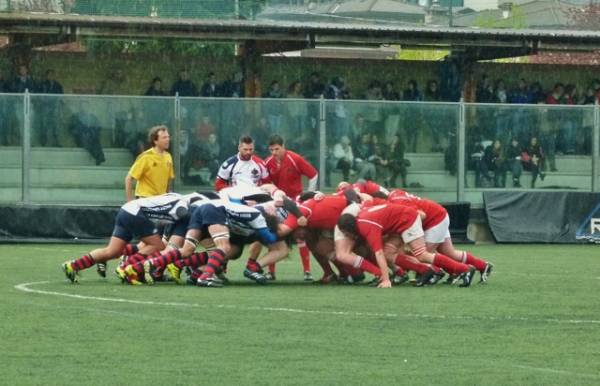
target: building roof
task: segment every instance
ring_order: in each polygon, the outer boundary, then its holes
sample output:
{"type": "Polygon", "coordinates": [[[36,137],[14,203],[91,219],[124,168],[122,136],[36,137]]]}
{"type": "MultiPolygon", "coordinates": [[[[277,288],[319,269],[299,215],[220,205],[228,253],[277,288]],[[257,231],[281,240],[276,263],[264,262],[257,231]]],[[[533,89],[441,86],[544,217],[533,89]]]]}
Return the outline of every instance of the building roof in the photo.
{"type": "Polygon", "coordinates": [[[518,25],[521,28],[558,28],[563,29],[567,27],[575,28],[574,24],[568,13],[578,6],[567,1],[555,0],[535,0],[526,2],[513,6],[510,17],[504,18],[502,9],[485,10],[464,15],[456,16],[453,21],[453,25],[463,27],[489,27],[493,26],[502,27],[514,27],[518,25]]]}

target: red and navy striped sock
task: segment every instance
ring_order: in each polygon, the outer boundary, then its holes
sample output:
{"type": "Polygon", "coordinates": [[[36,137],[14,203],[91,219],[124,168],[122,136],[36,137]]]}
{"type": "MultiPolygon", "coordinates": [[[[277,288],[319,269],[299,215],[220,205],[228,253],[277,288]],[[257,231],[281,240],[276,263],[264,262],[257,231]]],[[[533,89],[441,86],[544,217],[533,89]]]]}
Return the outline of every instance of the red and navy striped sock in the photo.
{"type": "Polygon", "coordinates": [[[173,264],[181,269],[186,266],[190,267],[195,269],[207,264],[209,259],[209,253],[205,251],[203,252],[194,253],[189,257],[184,259],[176,260],[173,264]]]}
{"type": "Polygon", "coordinates": [[[201,276],[202,279],[206,279],[212,277],[215,273],[220,271],[221,268],[225,262],[225,254],[222,250],[218,249],[213,249],[208,254],[208,260],[203,273],[201,276]]]}
{"type": "Polygon", "coordinates": [[[152,259],[152,265],[158,269],[163,269],[169,264],[173,263],[177,260],[181,258],[181,252],[177,249],[173,249],[159,256],[152,259]]]}
{"type": "Polygon", "coordinates": [[[138,246],[135,244],[127,244],[124,248],[122,254],[126,256],[130,256],[136,254],[139,250],[138,246]]]}
{"type": "Polygon", "coordinates": [[[72,266],[75,271],[79,271],[88,268],[92,266],[96,263],[94,259],[89,255],[85,255],[73,261],[72,262],[72,266]]]}

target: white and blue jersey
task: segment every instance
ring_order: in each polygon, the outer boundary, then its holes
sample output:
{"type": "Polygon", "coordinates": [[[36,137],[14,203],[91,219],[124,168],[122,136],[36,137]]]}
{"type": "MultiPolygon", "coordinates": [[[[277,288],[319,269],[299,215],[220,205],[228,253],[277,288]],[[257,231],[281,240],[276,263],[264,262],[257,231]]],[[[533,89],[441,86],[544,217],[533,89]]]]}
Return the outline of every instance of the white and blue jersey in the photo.
{"type": "Polygon", "coordinates": [[[217,177],[226,183],[230,186],[235,186],[239,184],[244,184],[254,186],[258,186],[269,177],[268,171],[263,161],[258,157],[254,155],[248,160],[244,160],[239,157],[239,153],[225,160],[219,169],[217,177]]]}
{"type": "Polygon", "coordinates": [[[234,203],[225,203],[223,207],[226,213],[227,223],[231,233],[250,239],[256,237],[262,242],[267,245],[272,244],[277,241],[277,236],[269,230],[266,220],[261,211],[253,207],[234,203]]]}

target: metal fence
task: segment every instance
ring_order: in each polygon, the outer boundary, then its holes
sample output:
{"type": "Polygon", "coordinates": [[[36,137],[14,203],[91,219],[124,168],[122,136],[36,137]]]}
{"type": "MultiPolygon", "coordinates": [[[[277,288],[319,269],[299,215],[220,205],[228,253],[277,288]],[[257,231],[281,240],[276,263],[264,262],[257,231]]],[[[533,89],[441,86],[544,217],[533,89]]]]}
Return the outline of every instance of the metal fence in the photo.
{"type": "Polygon", "coordinates": [[[600,191],[599,116],[598,106],[528,105],[337,100],[152,97],[80,95],[45,95],[24,93],[0,95],[0,143],[1,201],[12,203],[119,203],[124,199],[123,181],[135,155],[144,149],[148,128],[160,124],[167,125],[172,136],[171,147],[177,173],[176,190],[187,190],[211,186],[221,162],[237,152],[237,140],[243,134],[251,135],[255,140],[257,154],[262,157],[268,156],[268,138],[273,134],[282,135],[288,148],[305,156],[320,172],[320,188],[326,190],[333,189],[340,180],[373,179],[383,185],[403,187],[443,201],[471,201],[485,189],[574,189],[582,191],[600,191]],[[543,150],[543,157],[536,163],[521,152],[537,143],[543,150]]]}

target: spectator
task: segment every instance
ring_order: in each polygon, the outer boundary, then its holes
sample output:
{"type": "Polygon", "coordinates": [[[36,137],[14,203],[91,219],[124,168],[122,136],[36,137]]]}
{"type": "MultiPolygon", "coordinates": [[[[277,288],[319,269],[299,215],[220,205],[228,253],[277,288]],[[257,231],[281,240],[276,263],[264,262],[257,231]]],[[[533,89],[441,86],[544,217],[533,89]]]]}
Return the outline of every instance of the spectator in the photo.
{"type": "Polygon", "coordinates": [[[254,148],[256,152],[261,156],[267,154],[268,150],[268,138],[271,136],[272,130],[266,117],[260,117],[257,124],[251,132],[251,135],[254,140],[254,148]]]}
{"type": "Polygon", "coordinates": [[[379,181],[383,181],[387,180],[388,176],[388,168],[389,164],[388,157],[388,152],[385,145],[379,141],[379,137],[375,134],[371,134],[371,142],[372,154],[368,161],[375,165],[375,170],[376,172],[372,179],[379,181]]]}
{"type": "Polygon", "coordinates": [[[162,79],[159,77],[154,77],[150,85],[144,94],[146,96],[167,96],[166,92],[162,89],[162,79]]]}
{"type": "MultiPolygon", "coordinates": [[[[477,106],[477,126],[480,131],[480,135],[484,138],[493,138],[495,133],[494,120],[494,110],[492,107],[484,106],[477,106]]],[[[477,85],[476,92],[476,103],[492,103],[496,102],[495,92],[492,84],[488,76],[485,73],[477,85]]]]}
{"type": "MultiPolygon", "coordinates": [[[[320,76],[318,72],[314,72],[310,74],[310,78],[304,92],[304,97],[307,99],[319,99],[323,97],[325,90],[325,85],[321,81],[320,76]]],[[[311,128],[316,129],[319,121],[319,107],[317,103],[310,103],[308,106],[308,115],[309,123],[311,128]]]]}
{"type": "Polygon", "coordinates": [[[105,158],[100,140],[101,127],[98,118],[90,112],[89,102],[82,100],[79,111],[73,114],[70,120],[69,127],[69,132],[73,135],[76,145],[87,150],[94,159],[97,166],[106,161],[105,158]]]}
{"type": "MultiPolygon", "coordinates": [[[[223,111],[223,119],[222,127],[226,127],[232,134],[233,138],[237,139],[243,126],[244,116],[244,106],[243,101],[236,99],[231,100],[222,101],[223,111]]],[[[223,97],[230,98],[243,98],[245,95],[243,75],[241,71],[237,71],[221,85],[221,93],[223,97]]]]}
{"type": "Polygon", "coordinates": [[[483,154],[480,164],[480,169],[481,175],[484,179],[489,180],[493,179],[493,186],[497,188],[505,187],[506,183],[505,155],[503,153],[502,145],[500,140],[496,139],[493,144],[486,147],[483,154]]]}
{"type": "MultiPolygon", "coordinates": [[[[52,146],[60,146],[58,131],[59,126],[61,98],[48,96],[41,99],[39,114],[36,118],[37,126],[37,130],[40,136],[40,144],[45,147],[47,143],[47,135],[50,134],[50,142],[52,146]]],[[[63,94],[63,87],[54,77],[54,70],[48,69],[45,73],[43,81],[39,84],[38,92],[42,94],[63,94]]]]}
{"type": "MultiPolygon", "coordinates": [[[[545,115],[546,121],[542,128],[541,135],[541,145],[544,150],[551,171],[557,171],[555,160],[556,146],[556,142],[558,134],[560,131],[562,117],[562,110],[558,108],[550,108],[545,115]]],[[[556,83],[552,92],[546,97],[546,104],[551,105],[556,105],[560,104],[564,93],[564,87],[562,83],[556,83]]]]}
{"type": "MultiPolygon", "coordinates": [[[[531,134],[529,131],[531,126],[530,112],[530,108],[522,106],[520,107],[512,107],[510,111],[511,115],[511,120],[510,124],[512,128],[512,136],[517,138],[521,146],[525,146],[528,142],[531,134]]],[[[532,101],[532,96],[529,91],[527,83],[525,79],[521,77],[516,88],[510,91],[508,98],[508,102],[512,104],[530,104],[532,101]]]]}
{"type": "Polygon", "coordinates": [[[30,93],[35,91],[35,84],[31,76],[30,76],[28,67],[22,64],[18,66],[18,72],[17,76],[13,80],[10,89],[11,92],[16,93],[24,93],[27,89],[30,93]]]}
{"type": "MultiPolygon", "coordinates": [[[[500,140],[503,145],[507,145],[509,141],[510,135],[509,129],[510,117],[509,110],[501,106],[495,106],[495,138],[500,140]]],[[[497,79],[495,87],[495,103],[502,104],[508,103],[508,92],[502,79],[497,79]]]]}
{"type": "MultiPolygon", "coordinates": [[[[303,97],[302,90],[302,84],[298,81],[294,81],[290,86],[288,90],[287,98],[296,99],[299,100],[290,101],[286,103],[290,121],[290,131],[294,136],[298,136],[304,130],[308,127],[306,120],[308,114],[308,110],[306,102],[302,101],[303,97]]],[[[317,134],[314,130],[313,133],[317,134]]]]}
{"type": "MultiPolygon", "coordinates": [[[[427,110],[424,115],[426,128],[427,127],[431,133],[432,147],[431,151],[438,152],[443,150],[444,128],[445,123],[443,120],[446,114],[445,113],[446,106],[431,103],[433,104],[427,107],[427,110]]],[[[424,95],[424,101],[429,102],[437,102],[441,101],[440,94],[437,81],[433,80],[430,80],[427,85],[424,95]]]]}
{"type": "Polygon", "coordinates": [[[543,172],[544,164],[544,153],[541,146],[538,143],[537,137],[533,136],[530,140],[529,144],[522,155],[522,162],[524,170],[531,171],[532,175],[531,188],[535,188],[535,183],[537,179],[538,175],[543,182],[545,175],[543,172]]]}
{"type": "Polygon", "coordinates": [[[363,113],[369,129],[371,133],[378,133],[382,129],[383,113],[382,104],[377,101],[383,100],[381,84],[379,81],[372,81],[369,85],[364,98],[375,103],[365,103],[365,109],[363,113]]]}
{"type": "Polygon", "coordinates": [[[325,91],[324,98],[329,99],[336,100],[336,102],[328,103],[327,114],[327,119],[328,127],[333,129],[328,130],[328,142],[332,142],[332,140],[339,138],[343,136],[348,136],[349,132],[349,128],[348,113],[345,104],[340,100],[349,99],[349,95],[346,89],[345,80],[341,77],[334,77],[328,86],[325,91]]]}
{"type": "Polygon", "coordinates": [[[370,132],[367,126],[366,121],[362,113],[357,113],[354,118],[354,123],[350,131],[350,138],[353,148],[360,142],[362,134],[370,132]]]}
{"type": "Polygon", "coordinates": [[[232,74],[231,78],[225,81],[221,86],[221,96],[231,98],[242,98],[245,96],[244,87],[244,82],[243,75],[241,71],[237,71],[232,74]]]}
{"type": "Polygon", "coordinates": [[[388,187],[397,187],[397,177],[400,176],[401,178],[402,187],[407,187],[407,169],[410,165],[410,162],[404,158],[405,153],[404,145],[400,136],[396,133],[388,144],[386,149],[387,153],[387,166],[391,176],[383,183],[388,187]]]}
{"type": "Polygon", "coordinates": [[[215,128],[211,121],[210,117],[207,115],[203,115],[197,125],[195,135],[194,141],[197,143],[202,143],[206,141],[210,135],[216,132],[215,128]]]}
{"type": "Polygon", "coordinates": [[[210,72],[207,77],[206,81],[205,82],[202,86],[200,92],[200,96],[205,97],[216,97],[220,96],[217,84],[215,72],[210,72]]]}
{"type": "MultiPolygon", "coordinates": [[[[163,100],[156,98],[144,101],[144,112],[142,121],[144,122],[143,127],[151,127],[164,124],[168,121],[168,118],[165,107],[166,103],[171,103],[173,102],[163,100]]],[[[148,96],[154,96],[158,97],[168,95],[162,88],[162,79],[159,77],[154,77],[151,83],[143,95],[148,96]]],[[[145,135],[143,135],[144,139],[143,140],[145,143],[145,135]]]]}
{"type": "MultiPolygon", "coordinates": [[[[264,105],[263,110],[266,116],[270,126],[271,130],[276,131],[280,131],[282,126],[283,114],[283,104],[281,101],[273,100],[264,101],[264,105]]],[[[282,90],[281,92],[279,81],[276,80],[271,82],[269,89],[263,96],[263,98],[276,99],[280,99],[284,97],[282,90]]],[[[261,143],[265,143],[266,142],[258,141],[261,143]]]]}
{"type": "MultiPolygon", "coordinates": [[[[407,148],[412,152],[416,152],[416,148],[418,139],[419,131],[420,114],[421,108],[416,104],[403,105],[403,109],[405,113],[404,126],[404,130],[407,148]]],[[[423,100],[423,97],[418,87],[418,83],[413,78],[407,82],[406,89],[403,91],[402,100],[414,102],[419,102],[423,100]]]]}
{"type": "Polygon", "coordinates": [[[342,170],[343,180],[348,182],[354,160],[354,155],[350,140],[347,136],[342,136],[339,142],[335,144],[327,161],[326,186],[332,186],[331,181],[331,171],[334,169],[342,170]]]}
{"type": "MultiPolygon", "coordinates": [[[[575,154],[575,144],[576,128],[581,126],[581,122],[579,121],[580,115],[580,110],[568,109],[564,109],[561,119],[560,128],[558,136],[558,141],[559,145],[557,146],[564,154],[575,154]]],[[[560,101],[563,104],[573,106],[579,102],[579,98],[576,86],[572,84],[568,84],[565,88],[565,91],[560,101]]]]}
{"type": "Polygon", "coordinates": [[[199,94],[196,85],[190,80],[190,76],[188,70],[184,68],[180,70],[178,80],[175,82],[173,84],[170,91],[170,95],[178,95],[181,97],[195,97],[199,96],[199,94]]]}
{"type": "Polygon", "coordinates": [[[400,94],[395,90],[394,83],[391,81],[387,81],[384,85],[382,92],[382,97],[384,100],[393,101],[398,101],[402,98],[400,98],[400,94]]]}
{"type": "MultiPolygon", "coordinates": [[[[129,99],[119,98],[108,98],[106,104],[106,115],[112,123],[112,144],[117,147],[125,147],[128,134],[125,129],[127,118],[127,113],[132,107],[129,99]]],[[[102,82],[99,89],[100,94],[113,96],[120,95],[128,95],[131,91],[131,87],[125,74],[120,67],[109,73],[102,82]]]]}
{"type": "Polygon", "coordinates": [[[220,165],[219,161],[222,157],[219,144],[216,135],[213,133],[208,136],[208,138],[206,141],[200,144],[200,157],[203,162],[203,166],[209,170],[210,174],[210,179],[213,180],[216,178],[220,165]]]}
{"type": "Polygon", "coordinates": [[[373,152],[372,135],[368,132],[361,134],[361,139],[354,149],[354,165],[357,172],[357,179],[375,180],[376,176],[376,170],[374,162],[376,158],[373,152]]]}
{"type": "MultiPolygon", "coordinates": [[[[591,134],[593,130],[594,120],[594,115],[592,109],[583,112],[582,123],[580,128],[576,131],[575,146],[576,154],[591,155],[591,134]]],[[[584,105],[595,105],[596,101],[595,89],[590,85],[586,90],[585,94],[581,98],[579,104],[584,105]]]]}
{"type": "Polygon", "coordinates": [[[139,155],[130,169],[125,179],[125,188],[127,201],[134,200],[133,187],[133,180],[137,181],[135,189],[135,198],[148,197],[164,194],[171,190],[174,177],[173,161],[171,155],[168,151],[170,143],[170,138],[167,126],[155,126],[149,130],[148,137],[148,142],[152,147],[139,155]]]}
{"type": "Polygon", "coordinates": [[[512,173],[513,187],[521,188],[520,179],[523,169],[522,162],[522,156],[523,150],[517,137],[513,135],[511,142],[506,151],[506,155],[507,165],[511,172],[512,173]]]}

